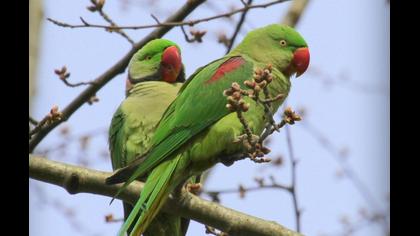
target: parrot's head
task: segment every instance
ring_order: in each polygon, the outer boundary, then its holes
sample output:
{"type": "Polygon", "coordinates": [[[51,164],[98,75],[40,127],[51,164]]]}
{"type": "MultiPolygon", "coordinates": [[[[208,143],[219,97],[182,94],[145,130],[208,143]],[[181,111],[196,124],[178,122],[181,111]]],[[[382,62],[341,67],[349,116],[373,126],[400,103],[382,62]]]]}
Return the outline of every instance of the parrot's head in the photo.
{"type": "Polygon", "coordinates": [[[164,39],[155,39],[148,43],[133,55],[128,67],[128,77],[126,87],[127,92],[135,84],[145,81],[164,81],[169,83],[184,82],[185,78],[184,73],[184,67],[182,63],[180,48],[172,41],[164,39]]]}
{"type": "Polygon", "coordinates": [[[241,44],[234,50],[239,50],[239,52],[247,54],[258,61],[268,64],[271,64],[285,75],[289,76],[296,74],[297,77],[303,74],[308,69],[310,58],[309,50],[307,44],[301,35],[292,28],[286,25],[272,24],[249,32],[241,44]]]}

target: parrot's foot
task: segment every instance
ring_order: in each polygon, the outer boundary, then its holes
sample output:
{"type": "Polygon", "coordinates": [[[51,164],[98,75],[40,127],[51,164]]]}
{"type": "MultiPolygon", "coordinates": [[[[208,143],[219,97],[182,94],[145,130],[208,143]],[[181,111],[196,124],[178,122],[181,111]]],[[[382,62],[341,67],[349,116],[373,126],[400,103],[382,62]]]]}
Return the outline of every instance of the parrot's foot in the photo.
{"type": "Polygon", "coordinates": [[[242,153],[238,154],[237,154],[225,156],[220,157],[220,162],[226,166],[228,167],[230,166],[236,161],[245,159],[247,156],[246,154],[242,153]]]}
{"type": "Polygon", "coordinates": [[[187,183],[186,186],[187,191],[192,193],[196,195],[201,191],[202,185],[201,183],[187,183]]]}

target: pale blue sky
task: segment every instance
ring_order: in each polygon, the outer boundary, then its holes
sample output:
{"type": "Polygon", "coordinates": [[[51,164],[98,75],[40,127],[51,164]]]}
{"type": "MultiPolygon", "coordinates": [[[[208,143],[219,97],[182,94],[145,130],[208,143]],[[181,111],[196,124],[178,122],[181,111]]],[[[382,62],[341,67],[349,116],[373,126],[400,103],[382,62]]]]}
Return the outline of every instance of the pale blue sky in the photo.
{"type": "MultiPolygon", "coordinates": [[[[297,28],[307,41],[311,54],[311,63],[309,71],[298,79],[292,79],[293,86],[287,103],[294,108],[304,107],[308,112],[304,119],[319,130],[339,148],[346,147],[350,150],[348,160],[383,209],[387,208],[386,196],[389,191],[389,4],[384,0],[318,0],[311,1],[297,28]],[[315,73],[317,69],[330,76],[335,83],[328,87],[315,73]],[[339,82],[342,75],[348,77],[351,82],[339,82]],[[370,89],[365,91],[357,86],[370,89]]],[[[65,64],[71,73],[70,82],[90,81],[111,66],[129,50],[130,45],[117,34],[111,34],[98,29],[64,29],[45,21],[43,26],[38,75],[38,89],[32,116],[40,119],[55,103],[62,109],[84,88],[67,88],[54,74],[53,70],[65,64]]],[[[298,201],[303,210],[301,222],[303,234],[310,235],[339,232],[341,227],[339,220],[345,214],[352,220],[357,220],[359,207],[369,207],[348,179],[340,180],[335,176],[339,166],[332,156],[298,122],[291,130],[296,157],[300,160],[297,170],[298,180],[298,201]]],[[[31,236],[76,235],[115,235],[120,225],[104,223],[104,215],[112,213],[117,217],[122,216],[121,204],[117,202],[109,206],[109,198],[90,194],[69,195],[65,190],[55,186],[30,180],[30,232],[31,236]],[[65,218],[63,213],[47,205],[40,205],[41,200],[64,205],[74,210],[74,220],[70,221],[65,218]]],[[[274,220],[292,229],[295,225],[290,194],[277,190],[265,190],[248,194],[242,201],[236,194],[222,196],[222,205],[269,220],[274,220]]],[[[85,105],[75,113],[67,123],[75,135],[107,127],[115,110],[124,97],[125,73],[118,76],[105,86],[97,95],[101,101],[91,106],[85,105]]],[[[226,49],[217,42],[216,32],[224,30],[230,35],[234,25],[225,19],[201,24],[194,27],[208,32],[202,44],[188,44],[177,27],[164,37],[178,43],[182,49],[183,59],[188,76],[197,68],[223,55],[226,49]]],[[[285,165],[280,168],[265,168],[249,161],[241,161],[228,168],[221,165],[216,166],[205,189],[211,190],[235,188],[241,183],[246,186],[254,186],[253,177],[274,175],[280,183],[290,182],[290,164],[285,157],[285,165]]],[[[149,1],[127,1],[134,4],[125,11],[119,1],[107,1],[104,9],[119,25],[139,25],[153,23],[150,12],[163,20],[170,12],[182,5],[184,1],[161,2],[156,5],[160,10],[146,7],[149,1]]],[[[44,0],[45,16],[71,23],[79,23],[79,15],[90,22],[103,23],[100,17],[86,10],[89,1],[78,1],[44,0]]],[[[265,9],[254,10],[249,13],[242,32],[237,39],[238,43],[247,31],[267,24],[279,22],[290,3],[284,3],[265,9]]],[[[93,158],[107,145],[105,136],[99,136],[92,141],[91,147],[83,158],[93,158]]],[[[275,140],[271,145],[274,154],[288,155],[284,133],[274,135],[275,140]]],[[[72,145],[67,156],[51,155],[53,159],[75,164],[80,156],[77,143],[72,145]]],[[[50,147],[59,142],[58,128],[39,144],[39,149],[50,147]]],[[[194,19],[215,15],[214,11],[203,5],[188,17],[194,19]]],[[[361,228],[355,235],[384,235],[378,226],[361,228]]],[[[111,164],[106,160],[96,161],[90,160],[92,169],[111,171],[111,164]]],[[[205,235],[203,225],[193,222],[189,229],[188,236],[205,235]]],[[[225,13],[230,4],[241,5],[240,1],[215,1],[211,2],[225,13]]],[[[150,30],[126,32],[136,41],[146,35],[150,30]]]]}

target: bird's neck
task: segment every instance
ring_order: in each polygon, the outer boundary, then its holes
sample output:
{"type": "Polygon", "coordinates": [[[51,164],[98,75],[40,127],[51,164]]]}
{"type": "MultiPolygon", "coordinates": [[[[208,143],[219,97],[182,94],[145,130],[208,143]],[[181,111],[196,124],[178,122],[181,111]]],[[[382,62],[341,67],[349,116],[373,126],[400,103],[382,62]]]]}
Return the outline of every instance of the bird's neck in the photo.
{"type": "Polygon", "coordinates": [[[132,96],[137,96],[135,97],[142,96],[147,96],[150,94],[159,94],[161,91],[162,87],[167,86],[174,86],[166,82],[160,81],[143,81],[145,82],[140,82],[133,85],[133,86],[129,91],[127,97],[132,96]]]}

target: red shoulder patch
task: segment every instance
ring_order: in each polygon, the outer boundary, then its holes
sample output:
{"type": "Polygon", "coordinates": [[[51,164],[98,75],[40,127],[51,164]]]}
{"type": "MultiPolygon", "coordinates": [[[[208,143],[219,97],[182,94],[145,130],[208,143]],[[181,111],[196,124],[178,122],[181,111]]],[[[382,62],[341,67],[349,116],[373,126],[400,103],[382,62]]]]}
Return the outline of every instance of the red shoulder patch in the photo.
{"type": "Polygon", "coordinates": [[[242,57],[238,56],[237,56],[229,59],[220,65],[216,72],[213,75],[210,79],[205,82],[207,83],[211,83],[216,81],[221,78],[227,73],[232,71],[236,69],[245,63],[245,61],[242,57]]]}

